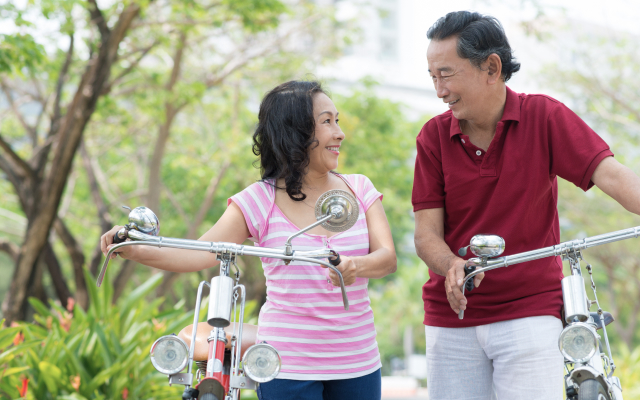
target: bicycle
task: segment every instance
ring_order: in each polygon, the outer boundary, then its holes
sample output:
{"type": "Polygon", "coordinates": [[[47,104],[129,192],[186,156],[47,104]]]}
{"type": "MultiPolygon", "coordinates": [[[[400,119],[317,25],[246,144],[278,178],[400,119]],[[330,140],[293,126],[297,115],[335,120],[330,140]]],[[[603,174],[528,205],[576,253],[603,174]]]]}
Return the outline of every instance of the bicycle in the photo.
{"type": "MultiPolygon", "coordinates": [[[[498,258],[505,250],[505,240],[497,235],[475,235],[468,246],[461,248],[458,252],[460,256],[465,256],[468,247],[476,257],[469,259],[465,267],[465,277],[462,287],[462,292],[473,290],[473,279],[476,275],[490,270],[553,256],[561,256],[564,261],[570,261],[571,275],[562,278],[562,287],[564,307],[564,320],[566,324],[559,337],[559,348],[565,359],[565,391],[568,400],[622,400],[620,379],[613,375],[615,367],[605,326],[614,321],[610,313],[602,310],[597,297],[592,265],[588,264],[586,268],[590,276],[591,284],[595,300],[591,300],[587,297],[580,261],[583,260],[582,251],[588,248],[631,238],[637,238],[640,234],[640,227],[628,229],[561,243],[557,245],[498,258]],[[600,335],[596,332],[601,329],[603,333],[607,352],[603,350],[600,335]],[[597,312],[590,312],[590,307],[597,304],[597,312]]],[[[459,312],[459,319],[464,319],[464,309],[459,312]]]]}
{"type": "Polygon", "coordinates": [[[102,285],[112,253],[125,246],[140,245],[177,248],[215,253],[220,261],[220,274],[212,278],[210,282],[202,281],[198,286],[193,324],[184,328],[178,335],[166,335],[156,340],[151,347],[150,354],[151,362],[158,371],[168,376],[169,384],[185,385],[182,400],[239,400],[241,389],[256,389],[258,384],[270,381],[279,374],[281,363],[280,356],[275,348],[267,343],[255,343],[256,326],[251,325],[246,336],[244,329],[244,316],[246,292],[244,285],[239,283],[240,271],[236,262],[237,256],[250,256],[282,259],[287,264],[294,260],[319,264],[333,270],[339,278],[344,310],[350,309],[342,275],[336,267],[340,262],[340,255],[332,249],[320,249],[305,251],[295,251],[291,240],[318,225],[335,232],[346,231],[356,223],[359,213],[358,203],[353,195],[343,190],[330,190],[319,197],[315,207],[316,222],[289,236],[283,249],[257,247],[225,242],[208,242],[158,236],[160,224],[156,215],[147,207],[138,207],[130,211],[128,224],[116,233],[113,243],[118,243],[109,250],[97,280],[97,287],[102,285]],[[199,323],[200,307],[204,285],[210,288],[207,322],[199,323]],[[199,368],[195,377],[197,384],[193,385],[194,376],[192,370],[194,360],[199,368]],[[224,328],[231,327],[231,332],[227,333],[224,328]],[[232,266],[235,270],[232,278],[232,266]],[[187,367],[187,373],[182,372],[187,367]]]}

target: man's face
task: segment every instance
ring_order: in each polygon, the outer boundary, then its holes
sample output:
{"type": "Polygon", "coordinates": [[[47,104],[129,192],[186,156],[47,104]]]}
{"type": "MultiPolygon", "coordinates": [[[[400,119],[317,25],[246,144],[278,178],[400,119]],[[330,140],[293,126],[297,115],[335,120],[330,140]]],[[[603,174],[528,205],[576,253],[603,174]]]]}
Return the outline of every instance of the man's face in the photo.
{"type": "Polygon", "coordinates": [[[486,104],[485,98],[488,94],[487,72],[472,65],[468,59],[460,58],[457,53],[457,37],[452,37],[442,40],[432,40],[428,46],[427,55],[429,72],[438,96],[448,105],[454,116],[459,120],[472,120],[482,118],[486,104]]]}

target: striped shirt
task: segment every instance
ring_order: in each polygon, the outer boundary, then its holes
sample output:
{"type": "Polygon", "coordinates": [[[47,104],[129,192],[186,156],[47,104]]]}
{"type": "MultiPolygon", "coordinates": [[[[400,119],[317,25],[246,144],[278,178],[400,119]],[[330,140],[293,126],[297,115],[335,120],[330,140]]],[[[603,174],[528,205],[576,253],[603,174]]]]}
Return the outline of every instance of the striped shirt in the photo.
{"type": "MultiPolygon", "coordinates": [[[[330,380],[354,378],[370,374],[381,367],[373,316],[367,289],[368,278],[359,278],[346,288],[350,306],[349,312],[344,310],[340,288],[328,282],[329,269],[316,264],[295,261],[286,266],[282,260],[261,257],[267,288],[267,299],[260,312],[258,326],[258,340],[267,342],[277,349],[282,359],[282,368],[277,378],[299,380],[330,380]]],[[[250,240],[254,241],[256,246],[283,249],[287,238],[299,230],[275,204],[275,189],[266,182],[257,182],[229,199],[240,207],[251,235],[250,240]]],[[[369,237],[365,214],[369,207],[378,199],[382,199],[382,195],[364,175],[337,175],[344,180],[356,197],[360,210],[360,215],[355,225],[348,230],[329,237],[306,233],[293,239],[293,249],[302,251],[322,248],[330,248],[345,256],[361,256],[369,253],[369,237]]]]}

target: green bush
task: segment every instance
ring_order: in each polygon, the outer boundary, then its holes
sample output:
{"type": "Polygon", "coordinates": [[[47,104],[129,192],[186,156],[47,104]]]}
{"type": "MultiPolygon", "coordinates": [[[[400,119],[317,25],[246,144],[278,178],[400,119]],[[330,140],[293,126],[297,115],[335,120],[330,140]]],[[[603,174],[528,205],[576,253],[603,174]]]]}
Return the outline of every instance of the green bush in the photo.
{"type": "Polygon", "coordinates": [[[152,343],[162,335],[176,333],[192,321],[192,314],[184,312],[180,304],[160,310],[163,299],[148,301],[146,297],[161,282],[162,274],[155,274],[146,282],[122,298],[116,305],[112,305],[112,288],[107,284],[98,290],[93,282],[87,279],[90,290],[91,306],[85,313],[79,306],[68,310],[54,304],[49,308],[34,298],[29,301],[36,311],[35,323],[23,323],[7,328],[0,328],[0,398],[7,399],[120,399],[179,399],[183,388],[179,386],[168,387],[167,377],[157,372],[149,362],[149,350],[152,343]],[[26,395],[20,397],[23,386],[27,387],[26,395]]]}

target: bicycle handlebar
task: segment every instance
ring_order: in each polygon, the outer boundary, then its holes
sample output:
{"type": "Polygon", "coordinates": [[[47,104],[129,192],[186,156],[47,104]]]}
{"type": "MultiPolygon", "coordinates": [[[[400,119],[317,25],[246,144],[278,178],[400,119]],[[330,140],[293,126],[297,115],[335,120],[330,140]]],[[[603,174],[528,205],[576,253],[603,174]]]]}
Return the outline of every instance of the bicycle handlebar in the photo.
{"type": "MultiPolygon", "coordinates": [[[[469,265],[474,265],[478,267],[466,276],[462,285],[462,294],[464,295],[466,283],[479,274],[490,270],[553,256],[566,256],[570,253],[601,245],[632,238],[638,238],[640,235],[640,226],[636,227],[595,236],[561,243],[560,244],[539,249],[498,258],[490,259],[484,259],[477,257],[472,258],[467,261],[469,265]]],[[[459,319],[463,319],[464,315],[464,310],[459,311],[459,319]]]]}
{"type": "Polygon", "coordinates": [[[196,240],[182,239],[148,235],[135,230],[128,230],[125,235],[133,241],[124,242],[117,244],[108,251],[100,273],[96,281],[97,287],[101,286],[112,254],[116,250],[122,247],[136,245],[145,245],[159,247],[177,248],[191,250],[206,251],[218,254],[228,254],[243,255],[274,258],[285,260],[307,262],[319,264],[333,270],[339,277],[344,309],[349,311],[349,304],[342,274],[336,267],[329,262],[320,260],[317,258],[337,258],[339,261],[339,254],[333,250],[329,249],[324,249],[308,251],[294,251],[292,255],[286,255],[284,250],[260,247],[240,245],[235,243],[221,242],[208,242],[196,240]]]}

